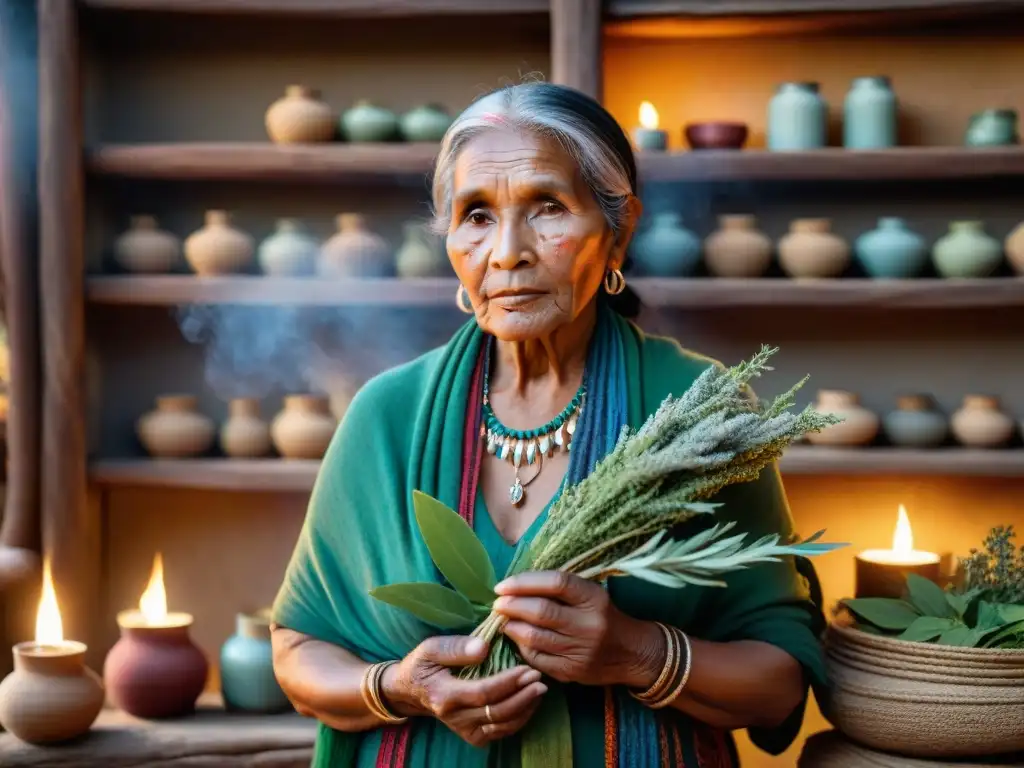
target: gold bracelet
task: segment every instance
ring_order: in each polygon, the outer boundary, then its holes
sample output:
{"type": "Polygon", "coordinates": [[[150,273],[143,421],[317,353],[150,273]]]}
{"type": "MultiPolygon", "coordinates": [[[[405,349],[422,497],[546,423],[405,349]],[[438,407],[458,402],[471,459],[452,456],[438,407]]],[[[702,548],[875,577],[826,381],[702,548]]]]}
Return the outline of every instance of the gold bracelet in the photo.
{"type": "Polygon", "coordinates": [[[367,707],[374,716],[388,724],[399,724],[407,721],[408,717],[400,717],[392,713],[385,704],[380,691],[380,685],[385,669],[398,662],[394,661],[386,661],[370,665],[364,673],[361,682],[361,692],[363,700],[367,707]]]}
{"type": "Polygon", "coordinates": [[[679,661],[680,649],[674,636],[666,626],[659,622],[655,622],[662,632],[665,638],[667,651],[665,663],[659,676],[653,684],[645,691],[641,693],[631,692],[634,698],[644,702],[656,700],[666,686],[670,685],[675,676],[679,661]]]}
{"type": "Polygon", "coordinates": [[[669,706],[679,697],[686,686],[690,675],[692,662],[692,650],[689,638],[685,633],[678,629],[673,627],[671,632],[675,633],[685,647],[686,657],[682,674],[677,684],[672,689],[670,693],[662,698],[648,705],[651,709],[660,709],[669,706]]]}

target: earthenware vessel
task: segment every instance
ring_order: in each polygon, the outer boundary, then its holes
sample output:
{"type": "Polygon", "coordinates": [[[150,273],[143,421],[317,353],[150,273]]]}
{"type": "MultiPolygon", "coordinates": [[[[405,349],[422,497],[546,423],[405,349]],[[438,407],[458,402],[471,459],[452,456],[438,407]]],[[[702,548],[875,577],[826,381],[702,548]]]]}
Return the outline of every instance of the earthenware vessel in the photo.
{"type": "Polygon", "coordinates": [[[965,145],[973,147],[1002,146],[1015,145],[1019,143],[1018,124],[1018,115],[1015,109],[985,109],[971,116],[965,136],[965,145]]]}
{"type": "Polygon", "coordinates": [[[779,262],[784,272],[792,278],[830,278],[839,277],[847,268],[850,262],[850,248],[844,239],[831,232],[831,221],[826,218],[795,219],[791,224],[789,232],[781,238],[778,244],[779,262]]]}
{"type": "Polygon", "coordinates": [[[681,215],[675,212],[659,212],[652,215],[649,225],[633,240],[632,253],[638,270],[644,275],[670,277],[682,277],[691,275],[696,269],[700,261],[701,241],[692,231],[683,226],[681,215]]]}
{"type": "Polygon", "coordinates": [[[252,261],[254,250],[254,243],[251,236],[231,225],[229,213],[222,210],[210,210],[205,213],[205,225],[187,237],[184,243],[184,253],[186,259],[196,274],[203,276],[224,275],[243,271],[252,261]]]}
{"type": "Polygon", "coordinates": [[[397,115],[390,110],[373,104],[366,100],[359,100],[354,106],[343,113],[340,120],[341,132],[345,139],[351,142],[386,142],[395,140],[399,135],[399,121],[397,115]]]}
{"type": "Polygon", "coordinates": [[[1009,234],[1006,239],[1004,245],[1004,249],[1008,260],[1014,271],[1019,275],[1024,276],[1024,221],[1015,227],[1009,234]]]}
{"type": "Polygon", "coordinates": [[[928,257],[928,249],[924,238],[909,229],[903,219],[896,217],[883,217],[878,220],[877,228],[860,235],[855,241],[854,246],[855,255],[862,268],[873,278],[910,278],[919,275],[927,265],[928,257]]]}
{"type": "Polygon", "coordinates": [[[396,269],[398,276],[405,278],[421,278],[447,276],[452,274],[451,264],[439,238],[435,235],[420,221],[410,221],[403,225],[405,236],[403,241],[395,255],[396,269]]]}
{"type": "Polygon", "coordinates": [[[289,395],[284,398],[284,407],[274,419],[271,425],[271,434],[274,446],[283,457],[297,459],[322,459],[336,429],[337,423],[330,410],[328,398],[314,395],[289,395]]]}
{"type": "Polygon", "coordinates": [[[771,264],[773,245],[769,237],[756,228],[756,220],[753,215],[741,214],[726,214],[718,216],[719,228],[707,237],[704,242],[704,260],[708,270],[713,276],[733,278],[749,278],[762,276],[771,264]]]}
{"type": "Polygon", "coordinates": [[[303,85],[290,85],[286,88],[284,96],[274,102],[268,109],[265,116],[265,124],[268,135],[273,142],[285,144],[330,142],[334,137],[336,130],[336,122],[334,114],[330,107],[322,101],[318,91],[303,85]]]}
{"type": "Polygon", "coordinates": [[[712,122],[692,123],[685,126],[684,135],[690,147],[695,150],[712,149],[742,149],[748,137],[748,126],[744,123],[720,121],[712,122]]]}
{"type": "Polygon", "coordinates": [[[860,404],[859,396],[851,392],[839,390],[819,390],[814,407],[819,412],[832,413],[845,420],[841,423],[829,426],[819,433],[811,433],[806,436],[811,444],[827,446],[860,446],[870,444],[879,433],[880,421],[877,415],[860,404]]]}
{"type": "Polygon", "coordinates": [[[945,440],[949,431],[948,419],[937,408],[933,398],[929,395],[917,394],[898,397],[896,409],[883,417],[883,428],[888,440],[897,446],[923,448],[940,446],[945,440]]]}
{"type": "Polygon", "coordinates": [[[932,250],[932,258],[936,271],[945,278],[956,278],[988,277],[998,269],[1003,259],[1001,243],[995,238],[986,233],[982,221],[950,221],[949,232],[935,243],[932,250]]]}
{"type": "Polygon", "coordinates": [[[275,232],[263,240],[258,247],[258,262],[263,273],[272,276],[306,276],[315,274],[319,244],[317,240],[308,234],[297,220],[289,218],[277,220],[275,232]]]}
{"type": "Polygon", "coordinates": [[[960,443],[966,446],[981,448],[996,448],[1006,446],[1012,439],[1015,427],[1014,420],[1002,410],[999,398],[985,395],[969,394],[964,397],[961,406],[951,417],[951,425],[953,434],[960,443]]]}
{"type": "Polygon", "coordinates": [[[220,653],[220,667],[221,691],[227,710],[266,713],[287,711],[293,708],[276,679],[273,666],[269,610],[252,613],[237,613],[235,633],[222,645],[220,653]]]}
{"type": "Polygon", "coordinates": [[[213,421],[197,411],[198,399],[191,395],[164,395],[156,398],[156,408],[138,419],[136,429],[139,440],[151,456],[161,458],[181,458],[201,455],[209,451],[214,441],[215,429],[213,421]]]}
{"type": "Polygon", "coordinates": [[[440,105],[429,104],[416,107],[400,117],[399,128],[403,140],[411,142],[440,142],[453,120],[452,116],[445,111],[440,105]]]}
{"type": "Polygon", "coordinates": [[[155,217],[147,215],[138,215],[131,217],[129,229],[117,238],[114,245],[114,258],[121,267],[130,272],[137,273],[162,273],[171,272],[178,263],[181,251],[181,243],[178,237],[160,228],[155,217]]]}
{"type": "Polygon", "coordinates": [[[220,429],[220,447],[227,456],[234,458],[255,458],[268,455],[272,447],[269,424],[261,418],[259,400],[255,398],[234,398],[229,403],[229,416],[220,429]]]}
{"type": "Polygon", "coordinates": [[[891,148],[897,144],[897,100],[888,77],[882,76],[868,76],[854,79],[844,101],[844,119],[843,123],[844,145],[847,149],[861,150],[891,148]]]}
{"type": "Polygon", "coordinates": [[[392,277],[395,272],[394,260],[387,242],[382,237],[368,230],[366,218],[362,215],[355,213],[343,213],[336,218],[338,231],[321,246],[318,267],[319,274],[334,277],[392,277]]]}
{"type": "Polygon", "coordinates": [[[820,95],[818,82],[789,82],[781,84],[769,103],[767,127],[767,148],[774,151],[794,151],[816,149],[827,145],[827,104],[820,95]]]}

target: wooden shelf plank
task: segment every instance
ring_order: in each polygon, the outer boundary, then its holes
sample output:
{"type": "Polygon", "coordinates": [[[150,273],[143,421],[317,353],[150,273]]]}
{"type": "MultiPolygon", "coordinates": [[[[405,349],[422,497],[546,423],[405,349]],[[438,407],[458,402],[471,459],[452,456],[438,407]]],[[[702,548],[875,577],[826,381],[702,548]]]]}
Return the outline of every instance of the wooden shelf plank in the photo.
{"type": "MultiPolygon", "coordinates": [[[[891,309],[1024,307],[1024,278],[998,278],[976,279],[942,279],[878,280],[857,278],[822,280],[696,278],[692,279],[636,278],[629,280],[649,307],[704,309],[740,307],[771,307],[891,309]]],[[[251,276],[202,277],[187,275],[128,276],[91,276],[86,283],[87,299],[92,304],[171,306],[191,304],[296,305],[322,306],[369,305],[421,307],[452,305],[457,284],[454,278],[408,279],[355,279],[345,280],[251,276]]]]}
{"type": "Polygon", "coordinates": [[[550,0],[79,0],[84,6],[96,9],[167,12],[201,14],[379,17],[405,17],[416,16],[547,13],[549,9],[550,0]]]}
{"type": "MultiPolygon", "coordinates": [[[[319,467],[319,462],[310,460],[261,459],[257,460],[205,459],[157,460],[143,459],[102,459],[90,465],[90,481],[99,485],[162,488],[192,488],[229,491],[282,492],[311,492],[319,467]]],[[[993,450],[950,448],[924,450],[893,448],[836,448],[800,445],[791,447],[781,461],[783,475],[902,475],[1024,477],[1024,448],[993,450]]]]}

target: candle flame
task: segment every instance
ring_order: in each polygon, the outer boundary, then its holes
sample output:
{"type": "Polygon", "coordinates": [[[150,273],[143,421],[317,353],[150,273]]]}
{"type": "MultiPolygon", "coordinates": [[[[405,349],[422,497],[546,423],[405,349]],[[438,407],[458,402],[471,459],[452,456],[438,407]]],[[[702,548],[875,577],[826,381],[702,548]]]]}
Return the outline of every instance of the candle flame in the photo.
{"type": "Polygon", "coordinates": [[[167,599],[164,585],[162,556],[159,552],[155,555],[152,573],[147,587],[140,599],[140,610],[148,624],[158,624],[166,620],[167,614],[167,599]]]}
{"type": "Polygon", "coordinates": [[[897,524],[894,531],[892,548],[894,552],[906,554],[914,551],[913,535],[911,525],[904,505],[900,503],[899,507],[897,524]]]}
{"type": "Polygon", "coordinates": [[[60,645],[63,641],[63,626],[52,578],[50,562],[48,557],[44,560],[42,592],[37,615],[35,634],[35,643],[42,645],[60,645]]]}
{"type": "Polygon", "coordinates": [[[658,128],[659,124],[659,113],[651,102],[645,101],[641,103],[639,110],[639,122],[643,128],[652,130],[658,128]]]}

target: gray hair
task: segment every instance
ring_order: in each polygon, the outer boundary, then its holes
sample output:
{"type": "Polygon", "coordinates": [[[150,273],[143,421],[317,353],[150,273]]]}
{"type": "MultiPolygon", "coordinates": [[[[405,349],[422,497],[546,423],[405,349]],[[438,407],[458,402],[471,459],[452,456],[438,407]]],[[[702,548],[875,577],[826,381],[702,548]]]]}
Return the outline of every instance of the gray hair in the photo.
{"type": "Polygon", "coordinates": [[[625,219],[629,197],[636,194],[636,168],[631,146],[620,126],[598,102],[574,89],[543,82],[532,82],[505,87],[479,98],[454,120],[443,139],[434,174],[432,194],[433,202],[434,229],[440,234],[448,232],[452,211],[454,166],[462,149],[478,134],[503,125],[556,140],[575,161],[582,178],[599,204],[612,231],[619,234],[625,219]]]}

